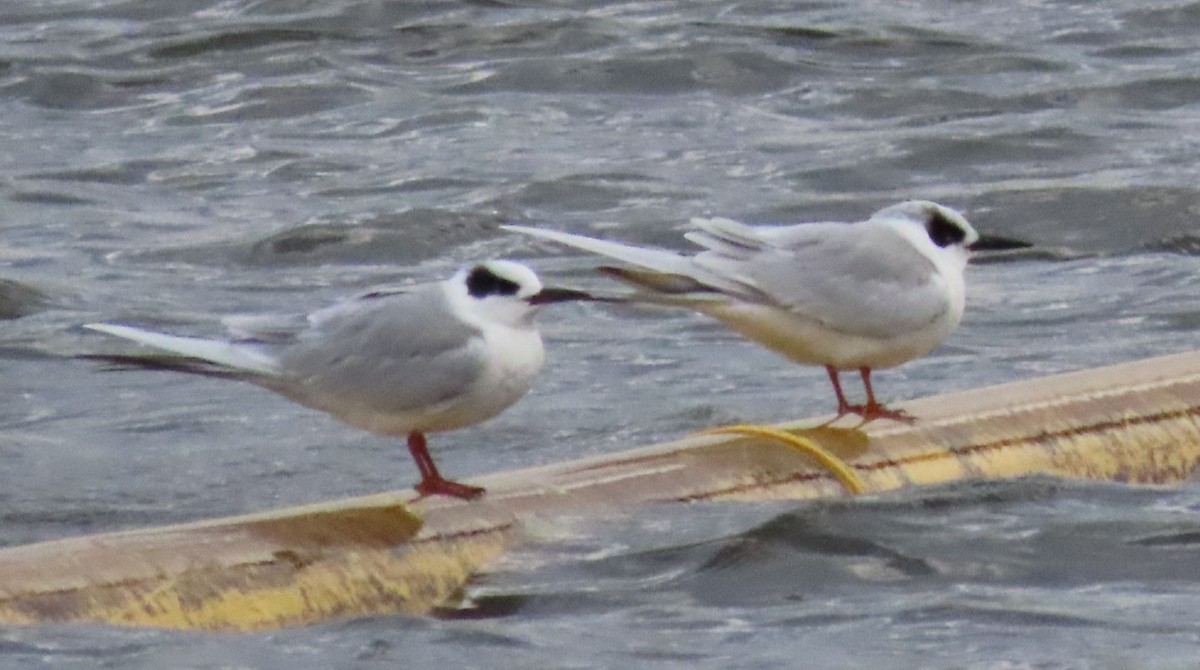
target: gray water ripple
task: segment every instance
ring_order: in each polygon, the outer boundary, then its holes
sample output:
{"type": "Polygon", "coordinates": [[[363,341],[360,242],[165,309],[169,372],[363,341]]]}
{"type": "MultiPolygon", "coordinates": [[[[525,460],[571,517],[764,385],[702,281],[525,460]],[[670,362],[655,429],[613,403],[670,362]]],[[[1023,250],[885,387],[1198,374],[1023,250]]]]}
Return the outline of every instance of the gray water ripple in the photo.
{"type": "Polygon", "coordinates": [[[1148,242],[1144,245],[1147,250],[1168,252],[1194,256],[1200,256],[1200,234],[1185,234],[1183,235],[1171,236],[1148,242]]]}
{"type": "Polygon", "coordinates": [[[308,44],[338,37],[334,34],[294,28],[265,27],[253,30],[241,29],[235,31],[218,33],[201,37],[189,37],[173,44],[158,44],[146,50],[146,55],[152,59],[189,59],[207,56],[217,53],[224,54],[279,45],[291,47],[297,44],[308,44]]]}
{"type": "MultiPolygon", "coordinates": [[[[807,504],[729,538],[589,558],[563,554],[529,573],[509,572],[485,580],[484,593],[472,599],[470,616],[555,616],[577,607],[602,609],[614,599],[647,603],[676,602],[679,594],[710,607],[768,607],[806,600],[823,601],[876,596],[897,606],[898,623],[914,615],[941,620],[965,619],[988,625],[1022,624],[1085,627],[1116,624],[1110,617],[1096,618],[1087,611],[1024,609],[1017,601],[1006,607],[1000,599],[1004,586],[1044,592],[1115,588],[1134,583],[1171,589],[1197,581],[1191,566],[1198,552],[1194,525],[1168,511],[1155,514],[1151,506],[1164,494],[1097,484],[1066,484],[1045,478],[1006,482],[969,483],[881,497],[866,504],[824,503],[807,504]],[[1123,519],[1105,519],[1107,505],[1116,499],[1132,503],[1123,519]],[[911,609],[906,603],[945,593],[938,604],[911,609]],[[1067,511],[1084,519],[1065,518],[1067,511]]],[[[595,541],[628,537],[629,521],[603,533],[595,541]]]]}
{"type": "Polygon", "coordinates": [[[47,172],[38,172],[22,175],[21,179],[87,183],[130,186],[148,183],[157,172],[164,170],[182,167],[190,163],[182,160],[135,159],[106,165],[99,165],[87,168],[47,172]]]}
{"type": "Polygon", "coordinates": [[[488,61],[502,63],[517,60],[523,55],[538,57],[543,53],[580,54],[600,51],[620,43],[618,37],[608,33],[602,21],[591,21],[576,17],[553,18],[540,14],[527,21],[470,21],[441,19],[437,21],[425,19],[395,28],[395,38],[399,43],[398,53],[410,58],[448,63],[476,63],[484,53],[488,61]]]}
{"type": "Polygon", "coordinates": [[[694,54],[678,52],[640,54],[636,57],[616,56],[598,60],[593,58],[559,58],[535,61],[523,60],[499,69],[495,68],[482,79],[447,89],[448,93],[478,95],[501,92],[540,93],[575,93],[591,95],[619,94],[624,95],[677,96],[701,91],[730,95],[760,94],[790,88],[797,79],[784,64],[762,55],[749,52],[720,53],[701,46],[694,54]]]}
{"type": "Polygon", "coordinates": [[[16,281],[7,279],[0,279],[0,319],[11,319],[29,315],[50,307],[51,297],[36,287],[16,281]]]}
{"type": "Polygon", "coordinates": [[[205,104],[194,107],[183,114],[168,119],[167,123],[175,125],[228,124],[262,121],[280,118],[295,119],[363,103],[371,98],[371,93],[361,87],[341,84],[324,85],[313,83],[298,84],[256,85],[245,88],[221,100],[219,104],[205,104]]]}
{"type": "Polygon", "coordinates": [[[416,208],[393,213],[365,214],[353,221],[319,221],[288,227],[263,238],[240,241],[221,241],[208,244],[163,247],[122,254],[122,258],[135,263],[183,263],[191,265],[264,267],[317,266],[328,264],[415,264],[472,241],[500,235],[499,225],[517,220],[494,213],[416,208]]]}

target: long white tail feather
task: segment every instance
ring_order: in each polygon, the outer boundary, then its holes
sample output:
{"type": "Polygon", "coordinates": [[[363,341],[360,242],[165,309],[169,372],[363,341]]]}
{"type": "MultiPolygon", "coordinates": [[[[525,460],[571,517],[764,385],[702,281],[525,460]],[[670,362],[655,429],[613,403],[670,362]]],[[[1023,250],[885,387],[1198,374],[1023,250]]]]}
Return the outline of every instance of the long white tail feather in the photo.
{"type": "Polygon", "coordinates": [[[688,258],[678,253],[665,250],[643,248],[552,230],[546,230],[523,226],[503,225],[503,229],[522,233],[556,242],[660,272],[687,275],[691,266],[688,258]]]}
{"type": "Polygon", "coordinates": [[[685,276],[713,288],[737,294],[745,293],[747,287],[695,264],[693,257],[666,250],[642,248],[558,231],[538,229],[524,226],[502,225],[503,229],[530,235],[619,260],[657,272],[685,276]]]}
{"type": "Polygon", "coordinates": [[[218,340],[170,335],[122,325],[102,323],[84,324],[86,328],[186,356],[199,359],[241,371],[250,372],[266,375],[275,375],[278,371],[274,359],[268,354],[251,345],[247,345],[218,340]]]}

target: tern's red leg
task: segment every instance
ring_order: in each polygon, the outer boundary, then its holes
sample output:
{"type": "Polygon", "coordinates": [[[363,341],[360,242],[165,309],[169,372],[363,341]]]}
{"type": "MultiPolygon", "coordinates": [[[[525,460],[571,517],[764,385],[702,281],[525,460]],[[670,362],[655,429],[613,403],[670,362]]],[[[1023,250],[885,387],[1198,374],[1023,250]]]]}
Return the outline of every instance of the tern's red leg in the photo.
{"type": "Polygon", "coordinates": [[[839,378],[839,371],[832,366],[827,365],[825,367],[831,383],[835,391],[838,403],[837,414],[838,418],[850,413],[857,413],[856,409],[848,403],[844,395],[839,378]]]}
{"type": "Polygon", "coordinates": [[[443,478],[438,471],[434,462],[428,451],[425,436],[418,432],[413,432],[408,435],[408,447],[421,475],[421,481],[413,488],[423,496],[438,494],[469,500],[479,497],[484,493],[485,489],[467,485],[443,478]]]}
{"type": "Polygon", "coordinates": [[[853,408],[852,410],[862,415],[865,421],[870,421],[882,418],[908,423],[913,423],[916,419],[902,410],[892,410],[877,402],[873,390],[870,379],[871,369],[863,366],[859,371],[866,391],[867,399],[866,405],[853,408]]]}

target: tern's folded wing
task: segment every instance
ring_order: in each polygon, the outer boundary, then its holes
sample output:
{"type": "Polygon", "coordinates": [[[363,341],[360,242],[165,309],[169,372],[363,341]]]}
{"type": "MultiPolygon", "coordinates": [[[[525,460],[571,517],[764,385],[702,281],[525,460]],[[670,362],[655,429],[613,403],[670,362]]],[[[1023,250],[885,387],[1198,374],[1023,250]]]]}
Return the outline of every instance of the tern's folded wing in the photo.
{"type": "Polygon", "coordinates": [[[484,343],[479,330],[450,314],[440,286],[432,283],[410,292],[384,294],[344,304],[338,311],[326,313],[296,339],[295,343],[280,352],[280,366],[293,387],[276,389],[302,402],[312,402],[324,398],[385,412],[417,410],[454,399],[478,379],[486,364],[484,343]]]}
{"type": "Polygon", "coordinates": [[[723,246],[701,254],[696,260],[712,271],[741,277],[773,303],[810,317],[844,332],[875,337],[887,337],[921,329],[942,318],[952,306],[946,283],[929,260],[888,227],[869,223],[854,224],[820,223],[772,229],[760,233],[764,243],[759,248],[743,247],[738,251],[723,246]]]}

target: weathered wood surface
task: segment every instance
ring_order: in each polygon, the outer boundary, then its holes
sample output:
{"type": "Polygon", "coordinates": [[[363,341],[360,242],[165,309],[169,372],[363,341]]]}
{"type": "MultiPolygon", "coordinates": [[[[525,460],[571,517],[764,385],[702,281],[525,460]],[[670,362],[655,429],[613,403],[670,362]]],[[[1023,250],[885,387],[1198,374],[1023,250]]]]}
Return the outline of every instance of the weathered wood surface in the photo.
{"type": "MultiPolygon", "coordinates": [[[[777,442],[752,437],[692,436],[672,442],[594,458],[491,475],[473,481],[488,487],[488,495],[469,503],[441,498],[415,500],[407,490],[241,517],[54,541],[0,550],[0,621],[10,623],[85,621],[156,627],[237,630],[267,629],[379,613],[425,613],[455,598],[471,575],[483,570],[519,538],[523,518],[704,499],[799,499],[847,495],[840,482],[808,456],[777,442]]],[[[903,406],[919,419],[913,426],[881,421],[857,429],[849,417],[826,427],[817,419],[776,426],[815,442],[847,463],[870,493],[968,478],[1001,478],[1032,474],[1158,484],[1188,480],[1200,461],[1200,351],[917,400],[903,406]]]]}

